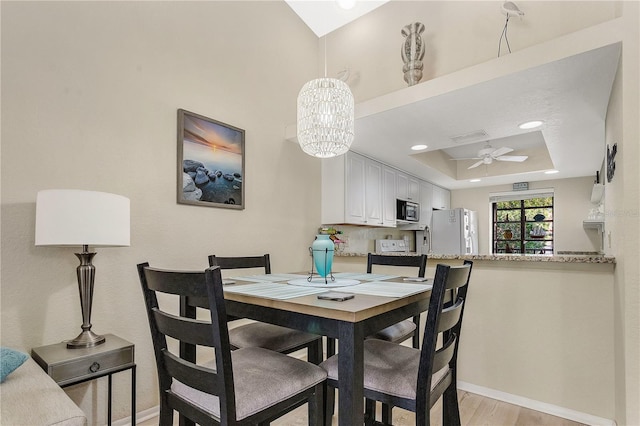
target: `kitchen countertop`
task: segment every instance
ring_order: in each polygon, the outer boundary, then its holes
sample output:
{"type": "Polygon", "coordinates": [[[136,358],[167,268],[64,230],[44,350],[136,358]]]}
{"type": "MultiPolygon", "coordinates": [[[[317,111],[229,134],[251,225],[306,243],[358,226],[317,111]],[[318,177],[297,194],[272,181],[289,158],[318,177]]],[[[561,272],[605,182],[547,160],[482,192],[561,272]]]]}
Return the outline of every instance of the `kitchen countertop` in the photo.
{"type": "MultiPolygon", "coordinates": [[[[428,255],[428,259],[441,260],[469,260],[492,261],[527,262],[545,262],[568,263],[585,263],[612,264],[616,263],[615,257],[593,254],[582,254],[583,252],[568,253],[564,254],[556,255],[511,254],[498,254],[476,255],[444,255],[432,254],[428,255]]],[[[335,257],[365,257],[369,254],[365,253],[341,252],[335,251],[335,257]]],[[[417,252],[399,253],[377,253],[381,254],[399,256],[416,256],[417,252]]]]}

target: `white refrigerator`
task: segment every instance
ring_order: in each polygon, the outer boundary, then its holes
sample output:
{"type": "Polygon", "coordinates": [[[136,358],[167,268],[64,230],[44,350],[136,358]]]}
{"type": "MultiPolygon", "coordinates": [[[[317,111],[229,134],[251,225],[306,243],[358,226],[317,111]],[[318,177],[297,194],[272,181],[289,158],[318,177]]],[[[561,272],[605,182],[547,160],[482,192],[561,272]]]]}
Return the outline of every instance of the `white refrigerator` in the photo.
{"type": "Polygon", "coordinates": [[[435,254],[448,254],[455,255],[478,254],[478,235],[477,212],[461,208],[449,210],[434,210],[432,215],[431,238],[431,252],[435,254]]]}

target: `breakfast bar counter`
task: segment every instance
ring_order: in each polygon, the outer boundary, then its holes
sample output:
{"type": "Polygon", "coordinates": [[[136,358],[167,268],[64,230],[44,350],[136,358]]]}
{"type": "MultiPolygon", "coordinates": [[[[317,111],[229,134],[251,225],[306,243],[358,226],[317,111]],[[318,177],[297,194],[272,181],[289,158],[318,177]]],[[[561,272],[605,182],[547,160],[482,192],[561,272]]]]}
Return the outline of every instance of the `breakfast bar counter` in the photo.
{"type": "MultiPolygon", "coordinates": [[[[614,417],[607,408],[613,406],[615,361],[612,345],[616,319],[621,315],[616,305],[616,258],[585,252],[560,252],[555,255],[527,255],[513,254],[456,256],[428,254],[426,277],[433,276],[437,263],[457,265],[468,259],[474,261],[458,359],[458,379],[460,389],[490,396],[497,394],[543,402],[606,419],[614,417]],[[581,389],[586,387],[593,392],[587,399],[581,389]]],[[[334,258],[333,269],[339,272],[364,272],[366,268],[366,253],[349,253],[341,250],[334,258]]],[[[392,273],[380,266],[374,273],[392,273]]],[[[394,254],[402,257],[416,252],[394,254]]],[[[584,424],[603,424],[575,420],[584,424]]]]}
{"type": "MultiPolygon", "coordinates": [[[[450,255],[428,254],[429,260],[461,260],[484,261],[530,262],[576,263],[609,264],[616,264],[615,257],[601,255],[584,252],[570,252],[562,253],[555,255],[512,254],[490,254],[468,255],[450,255]]],[[[368,253],[345,252],[336,251],[335,257],[366,257],[368,253]]],[[[414,256],[419,253],[413,252],[408,252],[406,253],[384,253],[385,255],[402,256],[414,256]]]]}

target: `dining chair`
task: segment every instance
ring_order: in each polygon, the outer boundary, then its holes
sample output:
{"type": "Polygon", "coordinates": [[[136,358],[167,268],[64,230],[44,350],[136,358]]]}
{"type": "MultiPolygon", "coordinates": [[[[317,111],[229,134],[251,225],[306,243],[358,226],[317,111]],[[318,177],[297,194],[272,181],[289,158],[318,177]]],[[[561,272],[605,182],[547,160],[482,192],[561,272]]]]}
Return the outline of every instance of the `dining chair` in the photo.
{"type": "MultiPolygon", "coordinates": [[[[412,345],[415,349],[420,347],[420,313],[411,319],[408,319],[381,330],[369,337],[396,343],[400,343],[413,336],[412,345]]],[[[426,272],[427,259],[427,255],[405,256],[393,256],[373,254],[369,253],[367,263],[367,273],[372,273],[373,265],[382,265],[412,267],[418,267],[418,277],[424,277],[426,272]]]]}
{"type": "MultiPolygon", "coordinates": [[[[400,343],[412,337],[413,337],[412,344],[414,348],[419,348],[420,342],[420,335],[419,331],[420,323],[420,313],[411,319],[407,319],[377,332],[366,338],[375,338],[388,341],[395,343],[400,343]]],[[[417,277],[424,277],[426,272],[427,255],[405,256],[398,256],[380,255],[369,253],[367,260],[367,273],[372,273],[373,265],[403,266],[406,267],[418,267],[417,277]]],[[[327,338],[327,358],[335,354],[335,339],[331,338],[327,338]]],[[[393,286],[393,283],[388,284],[393,286]]]]}
{"type": "MultiPolygon", "coordinates": [[[[414,412],[417,426],[430,426],[430,408],[443,396],[442,425],[460,426],[460,417],[457,396],[457,355],[464,309],[470,276],[473,263],[465,260],[463,265],[455,266],[437,265],[427,313],[427,319],[421,350],[377,339],[369,339],[364,341],[364,395],[366,399],[365,425],[380,424],[375,421],[375,400],[383,404],[382,424],[391,425],[391,412],[393,407],[398,407],[414,412]],[[445,302],[445,295],[448,291],[453,293],[453,298],[445,302]],[[438,345],[438,338],[441,334],[442,340],[438,345]]],[[[320,364],[328,373],[325,406],[325,424],[330,424],[335,387],[339,389],[338,362],[339,353],[320,364]]]]}
{"type": "Polygon", "coordinates": [[[319,426],[322,421],[322,400],[326,377],[326,372],[316,365],[279,353],[256,347],[231,350],[220,267],[213,267],[201,272],[168,271],[149,267],[148,263],[138,264],[138,271],[146,306],[156,360],[160,395],[160,426],[172,426],[174,411],[199,425],[263,425],[304,404],[308,404],[309,418],[308,425],[319,426]],[[157,300],[166,300],[167,295],[209,299],[210,321],[183,317],[164,310],[157,300]],[[210,349],[213,361],[197,364],[181,358],[175,351],[176,345],[167,343],[167,338],[210,349]]]}
{"type": "MultiPolygon", "coordinates": [[[[307,360],[317,365],[323,360],[322,349],[322,336],[276,325],[260,322],[252,322],[229,330],[230,345],[234,349],[252,347],[260,347],[282,353],[287,354],[307,348],[307,360]]],[[[266,274],[271,274],[270,258],[269,253],[261,256],[233,257],[225,257],[210,255],[208,259],[210,266],[219,266],[221,270],[253,268],[263,268],[266,274]]]]}

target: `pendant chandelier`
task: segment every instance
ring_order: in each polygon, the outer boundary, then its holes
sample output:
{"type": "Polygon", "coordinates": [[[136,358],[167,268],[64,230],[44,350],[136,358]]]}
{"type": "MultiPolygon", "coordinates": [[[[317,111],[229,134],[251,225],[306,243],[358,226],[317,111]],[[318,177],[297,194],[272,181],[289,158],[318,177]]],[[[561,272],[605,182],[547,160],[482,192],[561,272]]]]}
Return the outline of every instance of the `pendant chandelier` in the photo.
{"type": "Polygon", "coordinates": [[[312,80],[304,85],[299,93],[297,100],[297,134],[298,142],[305,153],[320,158],[327,158],[345,154],[349,149],[354,137],[354,99],[349,87],[346,83],[338,79],[326,77],[326,38],[325,40],[325,77],[312,80]]]}

